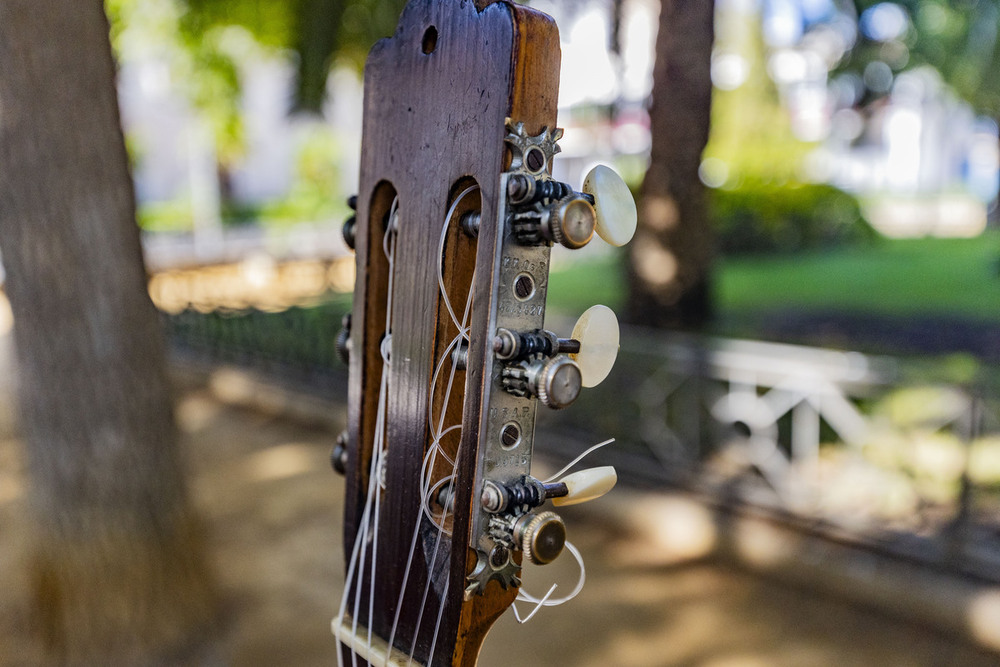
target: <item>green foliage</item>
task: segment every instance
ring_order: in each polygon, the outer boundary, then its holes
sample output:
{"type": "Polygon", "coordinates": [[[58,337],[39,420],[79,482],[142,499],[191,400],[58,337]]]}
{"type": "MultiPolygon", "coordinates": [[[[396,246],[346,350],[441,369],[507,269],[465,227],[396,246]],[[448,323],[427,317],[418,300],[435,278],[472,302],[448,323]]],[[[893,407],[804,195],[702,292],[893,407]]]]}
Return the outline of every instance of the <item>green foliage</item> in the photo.
{"type": "Polygon", "coordinates": [[[743,60],[747,77],[732,90],[715,89],[713,95],[711,137],[704,153],[705,180],[718,188],[709,190],[710,211],[722,252],[788,251],[868,238],[868,228],[861,218],[856,202],[847,194],[829,186],[802,184],[800,175],[802,160],[814,146],[794,137],[786,106],[781,102],[777,88],[766,72],[765,49],[761,34],[759,13],[732,11],[723,14],[715,48],[743,60]]]}
{"type": "Polygon", "coordinates": [[[794,251],[852,243],[872,241],[877,235],[862,218],[857,202],[852,196],[829,185],[778,185],[771,183],[744,184],[732,189],[709,189],[710,210],[717,235],[718,247],[725,254],[755,252],[794,251]]]}
{"type": "Polygon", "coordinates": [[[736,55],[745,61],[747,76],[741,85],[731,90],[714,89],[712,102],[711,135],[703,155],[707,162],[713,162],[720,171],[718,182],[726,187],[741,187],[744,182],[781,183],[797,182],[801,163],[813,145],[798,140],[792,132],[787,108],[781,102],[776,86],[767,73],[759,15],[740,12],[728,12],[718,32],[716,48],[736,55]]]}
{"type": "MultiPolygon", "coordinates": [[[[229,201],[222,203],[221,215],[223,224],[228,226],[250,223],[255,223],[274,228],[286,227],[297,223],[347,219],[348,211],[342,191],[338,163],[340,148],[330,127],[317,122],[311,125],[301,138],[296,160],[294,180],[287,194],[281,198],[262,203],[250,204],[229,201]]],[[[142,204],[139,211],[139,225],[146,231],[180,232],[193,230],[193,213],[188,200],[142,204]]]]}
{"type": "MultiPolygon", "coordinates": [[[[832,311],[897,316],[953,316],[981,322],[1000,322],[1000,231],[992,231],[972,239],[882,239],[870,246],[765,256],[755,255],[721,258],[717,263],[714,285],[718,310],[723,319],[744,319],[763,312],[797,308],[815,312],[832,311]]],[[[562,313],[577,314],[597,301],[613,308],[623,301],[626,287],[618,257],[609,253],[592,260],[557,264],[550,275],[549,305],[562,313]]],[[[952,358],[952,381],[968,371],[961,357],[952,358]]],[[[742,331],[739,335],[753,335],[754,331],[742,331]]]]}
{"type": "Polygon", "coordinates": [[[405,0],[220,0],[183,0],[185,5],[184,28],[195,44],[205,40],[211,41],[211,35],[221,29],[238,26],[249,31],[260,45],[290,51],[294,56],[298,69],[294,104],[296,109],[317,113],[321,112],[327,91],[326,83],[330,68],[335,61],[351,64],[360,70],[370,47],[377,39],[392,34],[405,0]]]}
{"type": "Polygon", "coordinates": [[[186,92],[193,105],[198,109],[209,126],[215,143],[216,159],[224,168],[234,165],[245,153],[245,140],[243,120],[240,106],[241,86],[238,64],[235,58],[221,47],[222,37],[221,31],[214,31],[198,38],[182,30],[189,58],[184,60],[185,70],[186,92]]]}
{"type": "Polygon", "coordinates": [[[274,0],[183,0],[187,10],[184,15],[185,30],[192,36],[206,34],[217,28],[231,26],[239,26],[249,31],[257,42],[265,46],[275,48],[286,48],[293,42],[296,28],[296,2],[274,0]]]}
{"type": "Polygon", "coordinates": [[[136,61],[146,59],[162,62],[170,73],[170,85],[188,100],[208,126],[219,163],[225,167],[234,164],[244,153],[244,131],[240,106],[241,84],[239,74],[239,62],[245,53],[246,40],[240,40],[239,35],[199,19],[197,15],[187,12],[179,0],[106,0],[106,8],[111,24],[112,41],[119,59],[136,61]]]}
{"type": "Polygon", "coordinates": [[[717,301],[721,312],[738,316],[789,308],[905,316],[947,315],[1000,324],[1000,277],[996,271],[1000,254],[1000,233],[991,232],[972,239],[925,239],[883,240],[874,246],[769,257],[729,257],[720,261],[716,279],[717,301]]]}
{"type": "Polygon", "coordinates": [[[284,198],[269,203],[260,209],[260,219],[265,225],[282,226],[298,222],[346,218],[348,210],[343,201],[339,179],[338,158],[340,151],[335,138],[329,127],[317,124],[311,128],[300,145],[296,161],[295,180],[289,192],[284,198]]]}
{"type": "MultiPolygon", "coordinates": [[[[879,59],[896,71],[927,65],[936,69],[954,90],[980,112],[1000,117],[1000,7],[997,0],[965,0],[958,2],[943,0],[894,0],[910,15],[911,27],[899,39],[884,43],[871,41],[860,35],[858,43],[841,69],[854,71],[860,74],[868,63],[879,59]]],[[[859,17],[865,9],[878,4],[880,0],[854,0],[859,17]]]]}
{"type": "Polygon", "coordinates": [[[550,272],[547,290],[548,305],[553,312],[564,316],[575,317],[596,303],[604,304],[618,312],[622,309],[627,286],[620,254],[605,254],[594,260],[586,261],[567,261],[555,264],[550,272]]]}
{"type": "Polygon", "coordinates": [[[175,201],[155,202],[145,203],[139,206],[137,212],[137,221],[140,228],[147,232],[168,232],[172,233],[189,232],[193,229],[193,212],[189,200],[173,200],[175,201]]]}

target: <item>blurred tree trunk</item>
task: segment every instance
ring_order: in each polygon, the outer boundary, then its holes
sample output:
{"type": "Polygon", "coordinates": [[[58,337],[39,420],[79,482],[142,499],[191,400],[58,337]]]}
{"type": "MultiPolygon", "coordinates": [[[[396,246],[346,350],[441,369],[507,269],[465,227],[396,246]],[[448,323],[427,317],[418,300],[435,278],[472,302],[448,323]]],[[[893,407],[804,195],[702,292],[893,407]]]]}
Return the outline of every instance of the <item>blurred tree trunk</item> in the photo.
{"type": "Polygon", "coordinates": [[[14,333],[20,371],[21,432],[28,449],[32,542],[26,565],[31,584],[34,623],[54,661],[69,664],[159,664],[183,657],[213,624],[216,607],[200,531],[186,498],[165,371],[164,347],[155,312],[146,292],[133,193],[118,113],[108,29],[101,0],[3,0],[0,9],[0,240],[15,323],[14,333]]]}
{"type": "Polygon", "coordinates": [[[714,34],[714,3],[710,0],[662,0],[654,66],[651,117],[651,162],[641,190],[639,229],[630,247],[630,293],[626,316],[627,321],[658,327],[696,328],[706,323],[712,315],[711,295],[712,233],[709,222],[704,187],[698,175],[702,152],[708,140],[711,102],[710,60],[714,34]]]}

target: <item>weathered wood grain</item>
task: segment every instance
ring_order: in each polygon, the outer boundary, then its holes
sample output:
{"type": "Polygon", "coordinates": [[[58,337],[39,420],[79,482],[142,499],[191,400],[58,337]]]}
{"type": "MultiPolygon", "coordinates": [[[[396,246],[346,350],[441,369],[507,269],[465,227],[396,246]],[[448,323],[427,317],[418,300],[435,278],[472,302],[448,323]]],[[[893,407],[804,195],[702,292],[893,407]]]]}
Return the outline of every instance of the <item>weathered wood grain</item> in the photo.
{"type": "MultiPolygon", "coordinates": [[[[357,266],[349,400],[349,436],[345,549],[350,557],[364,507],[382,361],[378,349],[385,323],[387,267],[381,252],[382,221],[394,193],[398,195],[400,214],[392,305],[392,355],[389,373],[386,485],[378,529],[375,596],[372,629],[386,639],[392,632],[398,599],[407,579],[393,645],[424,663],[473,665],[487,630],[513,599],[514,591],[503,591],[492,582],[485,594],[463,603],[465,576],[476,560],[468,545],[484,383],[482,360],[490,353],[488,325],[493,276],[500,174],[507,160],[503,141],[505,117],[515,117],[534,133],[555,125],[559,62],[558,33],[548,16],[511,3],[459,0],[411,0],[393,37],[377,43],[366,63],[362,171],[358,201],[357,266]],[[428,402],[444,405],[441,390],[431,390],[435,360],[457,333],[439,300],[437,273],[440,233],[449,204],[467,182],[480,184],[478,196],[469,196],[459,213],[475,203],[482,205],[481,232],[477,243],[452,230],[446,245],[444,272],[455,309],[460,311],[476,265],[468,371],[457,376],[450,405],[462,405],[463,439],[445,443],[459,455],[452,540],[445,539],[437,553],[420,540],[410,561],[411,538],[420,515],[419,472],[429,443],[428,402]],[[419,613],[426,590],[425,612],[419,613]]],[[[456,423],[460,414],[449,406],[445,425],[456,423]]]]}

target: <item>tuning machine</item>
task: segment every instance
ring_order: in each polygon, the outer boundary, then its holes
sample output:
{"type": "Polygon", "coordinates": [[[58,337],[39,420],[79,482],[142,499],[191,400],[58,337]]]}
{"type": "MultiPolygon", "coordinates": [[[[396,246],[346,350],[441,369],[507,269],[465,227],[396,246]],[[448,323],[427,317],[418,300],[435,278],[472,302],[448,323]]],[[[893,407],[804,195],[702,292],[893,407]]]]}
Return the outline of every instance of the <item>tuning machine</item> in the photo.
{"type": "Polygon", "coordinates": [[[595,305],[583,313],[573,328],[572,339],[560,338],[550,331],[515,332],[504,328],[498,329],[493,345],[497,358],[506,363],[503,369],[501,379],[504,389],[517,396],[535,396],[548,407],[558,409],[566,407],[576,400],[582,387],[595,387],[607,377],[616,360],[619,344],[619,326],[613,311],[602,305],[595,305]]]}
{"type": "Polygon", "coordinates": [[[513,173],[507,181],[507,195],[510,206],[510,226],[519,243],[526,245],[536,245],[544,243],[558,243],[570,249],[579,249],[589,243],[595,232],[610,245],[623,246],[633,237],[637,224],[637,209],[630,191],[620,176],[608,167],[599,164],[586,175],[581,192],[574,191],[570,185],[550,179],[546,175],[536,176],[526,173],[513,173]]]}
{"type": "Polygon", "coordinates": [[[554,483],[545,483],[527,474],[509,485],[490,481],[484,485],[481,501],[483,508],[493,515],[490,521],[490,532],[496,541],[510,548],[522,551],[529,561],[538,564],[546,564],[553,561],[562,551],[566,538],[565,524],[554,511],[534,511],[550,498],[556,507],[581,503],[601,497],[615,486],[618,475],[612,466],[602,466],[573,473],[554,483]]]}

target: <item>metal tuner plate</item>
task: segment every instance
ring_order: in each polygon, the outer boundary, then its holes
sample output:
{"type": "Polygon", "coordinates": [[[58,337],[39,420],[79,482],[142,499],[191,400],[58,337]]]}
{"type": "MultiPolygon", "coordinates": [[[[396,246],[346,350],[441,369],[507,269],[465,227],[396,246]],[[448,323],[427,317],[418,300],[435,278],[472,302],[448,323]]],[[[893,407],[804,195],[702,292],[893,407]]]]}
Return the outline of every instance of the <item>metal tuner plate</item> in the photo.
{"type": "MultiPolygon", "coordinates": [[[[502,381],[504,362],[491,354],[485,371],[488,382],[480,431],[480,453],[475,480],[475,498],[479,498],[487,481],[503,484],[512,484],[530,471],[537,400],[532,397],[516,396],[505,390],[502,381]]],[[[494,278],[498,293],[491,306],[489,331],[492,337],[500,327],[515,331],[531,331],[543,327],[547,292],[550,249],[549,244],[525,245],[518,242],[508,222],[509,213],[507,196],[500,196],[499,203],[494,278]]],[[[470,546],[478,552],[478,563],[468,578],[466,596],[482,592],[489,580],[496,579],[505,587],[519,585],[520,567],[511,555],[518,546],[501,531],[496,530],[496,515],[489,513],[477,502],[473,513],[470,546]]],[[[548,180],[547,168],[558,148],[555,142],[562,131],[544,131],[536,137],[525,137],[523,124],[507,122],[508,134],[505,138],[513,157],[511,170],[501,175],[500,192],[507,193],[508,180],[513,174],[528,173],[537,179],[548,180]]],[[[524,514],[515,508],[514,514],[524,514]]]]}

